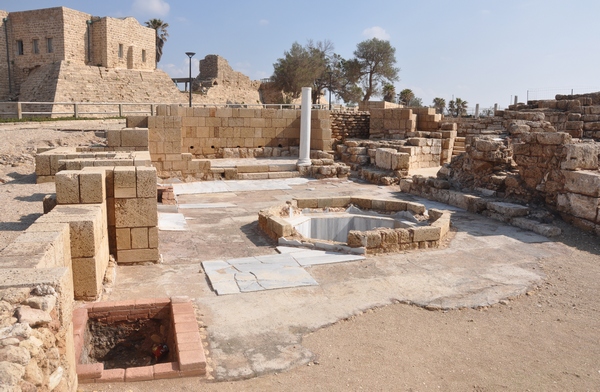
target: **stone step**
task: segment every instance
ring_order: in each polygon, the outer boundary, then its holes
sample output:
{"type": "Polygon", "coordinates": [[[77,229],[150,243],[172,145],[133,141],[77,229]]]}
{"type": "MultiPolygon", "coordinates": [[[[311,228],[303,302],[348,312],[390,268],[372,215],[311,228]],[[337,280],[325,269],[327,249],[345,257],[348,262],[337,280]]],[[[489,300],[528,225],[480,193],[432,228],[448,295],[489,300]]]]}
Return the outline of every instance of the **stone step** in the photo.
{"type": "Polygon", "coordinates": [[[244,173],[237,173],[237,180],[257,180],[272,179],[276,179],[293,178],[300,177],[300,173],[297,171],[281,171],[277,172],[266,172],[244,173]]]}

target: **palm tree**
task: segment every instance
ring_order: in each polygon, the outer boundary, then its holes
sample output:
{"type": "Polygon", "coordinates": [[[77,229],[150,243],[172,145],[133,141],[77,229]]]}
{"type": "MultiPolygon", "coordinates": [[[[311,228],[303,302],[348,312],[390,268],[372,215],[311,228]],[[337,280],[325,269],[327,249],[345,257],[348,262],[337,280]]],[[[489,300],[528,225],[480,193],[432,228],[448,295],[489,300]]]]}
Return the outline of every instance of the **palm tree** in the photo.
{"type": "Polygon", "coordinates": [[[460,117],[466,114],[466,110],[468,107],[468,102],[463,100],[462,99],[457,97],[455,100],[451,100],[448,105],[448,110],[451,115],[455,117],[460,117]]]}
{"type": "Polygon", "coordinates": [[[404,105],[409,106],[411,101],[414,99],[414,94],[411,89],[405,89],[400,92],[399,97],[399,103],[403,103],[404,105]]]}
{"type": "Polygon", "coordinates": [[[436,110],[437,113],[443,114],[446,106],[446,102],[445,99],[437,97],[433,99],[433,106],[436,110]]]}
{"type": "Polygon", "coordinates": [[[385,84],[383,87],[383,92],[384,96],[383,97],[384,101],[389,102],[393,102],[396,96],[395,87],[393,84],[385,84]]]}
{"type": "Polygon", "coordinates": [[[156,62],[158,63],[162,56],[162,49],[164,44],[167,40],[168,35],[167,28],[170,27],[168,23],[164,22],[160,19],[151,19],[145,22],[146,26],[155,30],[156,34],[156,62]]]}

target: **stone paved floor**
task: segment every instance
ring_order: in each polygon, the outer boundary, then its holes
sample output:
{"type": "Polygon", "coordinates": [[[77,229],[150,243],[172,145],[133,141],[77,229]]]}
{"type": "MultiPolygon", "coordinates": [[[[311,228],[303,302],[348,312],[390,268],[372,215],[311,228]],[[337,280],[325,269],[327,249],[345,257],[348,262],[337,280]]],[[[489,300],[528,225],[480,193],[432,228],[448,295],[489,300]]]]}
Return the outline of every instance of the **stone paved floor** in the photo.
{"type": "Polygon", "coordinates": [[[539,264],[544,258],[569,254],[566,247],[536,234],[513,227],[452,207],[400,193],[397,187],[383,187],[345,180],[319,180],[287,185],[283,188],[254,184],[259,190],[238,189],[220,193],[182,194],[178,197],[179,205],[214,204],[214,208],[170,208],[184,216],[187,231],[160,231],[160,250],[164,263],[155,265],[119,266],[115,285],[102,300],[112,300],[187,295],[195,302],[207,327],[210,357],[214,370],[213,375],[219,379],[232,379],[279,371],[308,362],[313,354],[301,345],[305,334],[371,308],[399,301],[435,309],[487,306],[523,293],[540,283],[543,278],[539,264]],[[332,195],[357,195],[418,201],[428,206],[452,211],[453,239],[442,249],[370,256],[364,260],[312,266],[305,268],[318,285],[240,293],[236,295],[217,295],[212,289],[201,263],[205,261],[277,255],[276,244],[260,232],[257,223],[257,211],[285,202],[294,197],[334,196],[332,195]]]}

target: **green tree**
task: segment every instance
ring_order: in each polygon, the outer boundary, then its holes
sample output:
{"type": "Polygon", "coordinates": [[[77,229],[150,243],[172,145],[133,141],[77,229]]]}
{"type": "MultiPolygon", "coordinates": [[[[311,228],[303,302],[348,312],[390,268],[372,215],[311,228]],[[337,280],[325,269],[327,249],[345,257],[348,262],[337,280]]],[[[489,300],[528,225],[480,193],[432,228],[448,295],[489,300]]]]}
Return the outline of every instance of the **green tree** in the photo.
{"type": "Polygon", "coordinates": [[[406,106],[410,106],[410,102],[415,98],[414,94],[412,90],[407,88],[402,90],[399,95],[399,103],[400,103],[406,106]]]}
{"type": "Polygon", "coordinates": [[[298,99],[301,95],[302,87],[313,86],[312,97],[312,102],[316,104],[322,93],[323,88],[328,88],[330,79],[328,71],[331,70],[331,60],[333,55],[333,45],[330,41],[326,41],[314,43],[311,39],[304,47],[295,41],[289,51],[284,52],[284,57],[280,58],[273,64],[274,72],[271,79],[276,87],[280,89],[291,99],[298,99]]]}
{"type": "Polygon", "coordinates": [[[448,105],[448,111],[451,116],[456,117],[460,117],[466,114],[466,110],[468,107],[468,102],[463,100],[462,99],[457,97],[455,100],[451,100],[448,105]]]}
{"type": "Polygon", "coordinates": [[[350,75],[356,78],[355,83],[361,82],[364,92],[363,101],[367,101],[374,95],[379,95],[381,92],[381,86],[386,82],[391,83],[398,80],[399,69],[395,67],[395,48],[390,45],[389,41],[374,38],[359,43],[354,53],[355,58],[353,67],[356,67],[357,75],[350,75]]]}
{"type": "Polygon", "coordinates": [[[422,99],[418,97],[414,97],[409,101],[408,106],[411,107],[423,107],[422,99]]]}
{"type": "Polygon", "coordinates": [[[443,114],[446,106],[446,102],[444,98],[441,98],[437,97],[433,99],[433,105],[432,105],[436,110],[437,113],[442,114],[443,114]]]}
{"type": "Polygon", "coordinates": [[[162,57],[164,43],[167,41],[169,24],[165,22],[160,19],[151,19],[145,22],[145,26],[155,30],[156,50],[156,64],[160,61],[162,57]]]}
{"type": "Polygon", "coordinates": [[[395,87],[393,84],[387,83],[383,86],[383,97],[384,101],[389,102],[394,102],[394,101],[396,97],[396,92],[395,87]]]}

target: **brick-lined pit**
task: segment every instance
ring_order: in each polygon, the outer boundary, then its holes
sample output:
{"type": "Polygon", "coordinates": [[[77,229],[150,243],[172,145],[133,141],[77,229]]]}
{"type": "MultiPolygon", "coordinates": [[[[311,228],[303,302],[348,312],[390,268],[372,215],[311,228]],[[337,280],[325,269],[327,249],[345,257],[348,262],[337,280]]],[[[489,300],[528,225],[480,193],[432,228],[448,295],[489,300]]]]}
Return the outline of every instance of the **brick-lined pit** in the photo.
{"type": "Polygon", "coordinates": [[[450,229],[450,212],[433,209],[426,210],[423,204],[398,200],[389,200],[364,197],[356,197],[344,196],[342,197],[310,198],[297,198],[285,205],[278,206],[259,212],[259,227],[270,237],[274,239],[284,238],[279,243],[291,244],[295,240],[300,239],[300,243],[319,248],[329,249],[333,245],[337,249],[355,252],[359,249],[364,253],[383,253],[414,249],[437,248],[441,240],[445,238],[450,229]],[[400,211],[407,211],[424,219],[427,210],[429,224],[407,228],[375,228],[371,230],[363,231],[350,230],[348,234],[348,242],[344,244],[304,237],[297,232],[286,217],[289,216],[289,208],[301,210],[308,209],[323,211],[329,209],[343,209],[351,206],[355,206],[363,210],[377,211],[385,215],[389,215],[400,211]]]}
{"type": "Polygon", "coordinates": [[[197,322],[192,304],[188,301],[171,298],[145,299],[110,302],[91,303],[77,309],[73,313],[74,340],[78,379],[79,383],[99,383],[145,381],[172,378],[197,376],[206,375],[206,359],[197,322]],[[88,321],[90,319],[112,323],[119,321],[149,319],[163,319],[170,318],[172,335],[171,339],[172,362],[155,364],[148,366],[112,369],[105,370],[103,363],[80,364],[88,321]]]}

